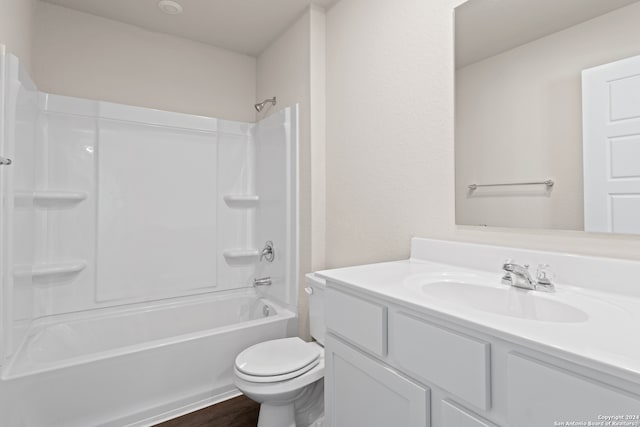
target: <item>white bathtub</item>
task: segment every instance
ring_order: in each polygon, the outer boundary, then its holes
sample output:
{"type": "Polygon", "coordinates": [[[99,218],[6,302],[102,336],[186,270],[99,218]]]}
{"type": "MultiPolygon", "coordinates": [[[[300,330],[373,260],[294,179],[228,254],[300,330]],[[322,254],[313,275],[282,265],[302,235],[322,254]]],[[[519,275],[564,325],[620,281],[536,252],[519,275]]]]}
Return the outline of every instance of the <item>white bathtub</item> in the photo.
{"type": "Polygon", "coordinates": [[[235,356],[246,347],[261,341],[289,336],[295,333],[296,321],[295,314],[257,296],[252,289],[225,295],[193,297],[149,306],[100,310],[92,313],[66,315],[37,321],[30,329],[27,338],[6,367],[0,385],[0,427],[38,427],[147,426],[237,395],[239,391],[232,385],[232,366],[235,356]]]}

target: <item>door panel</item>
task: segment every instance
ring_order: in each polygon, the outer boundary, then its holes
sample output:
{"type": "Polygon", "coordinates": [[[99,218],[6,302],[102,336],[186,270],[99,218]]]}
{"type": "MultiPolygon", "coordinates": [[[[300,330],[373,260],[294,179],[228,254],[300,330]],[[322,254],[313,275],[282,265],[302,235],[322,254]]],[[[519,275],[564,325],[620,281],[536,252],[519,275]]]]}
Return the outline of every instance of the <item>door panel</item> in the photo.
{"type": "Polygon", "coordinates": [[[583,71],[583,124],[585,231],[640,234],[640,57],[633,57],[583,71]]]}

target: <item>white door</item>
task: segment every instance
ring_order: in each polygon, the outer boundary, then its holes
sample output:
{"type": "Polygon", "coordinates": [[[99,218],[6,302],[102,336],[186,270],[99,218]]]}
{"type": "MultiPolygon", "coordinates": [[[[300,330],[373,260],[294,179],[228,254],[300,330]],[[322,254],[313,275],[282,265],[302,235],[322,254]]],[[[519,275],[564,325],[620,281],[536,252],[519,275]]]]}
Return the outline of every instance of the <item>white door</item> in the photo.
{"type": "Polygon", "coordinates": [[[354,427],[358,426],[375,427],[429,427],[430,419],[429,406],[430,392],[426,389],[332,337],[328,335],[325,350],[325,384],[326,420],[328,427],[354,427]]]}
{"type": "Polygon", "coordinates": [[[585,231],[640,234],[640,55],[582,71],[583,110],[584,215],[585,223],[585,231]]]}

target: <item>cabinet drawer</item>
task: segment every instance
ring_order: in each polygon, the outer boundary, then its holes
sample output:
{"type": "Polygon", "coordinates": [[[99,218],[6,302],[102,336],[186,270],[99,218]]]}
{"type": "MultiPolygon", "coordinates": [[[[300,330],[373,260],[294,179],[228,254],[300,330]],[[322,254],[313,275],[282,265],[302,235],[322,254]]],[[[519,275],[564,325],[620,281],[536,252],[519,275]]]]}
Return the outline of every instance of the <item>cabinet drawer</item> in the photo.
{"type": "Polygon", "coordinates": [[[387,308],[377,304],[355,297],[328,287],[326,295],[326,320],[327,328],[362,348],[382,357],[386,356],[387,348],[386,332],[387,316],[387,308]]]}
{"type": "Polygon", "coordinates": [[[495,425],[467,412],[452,402],[445,400],[441,401],[441,424],[444,426],[467,427],[495,427],[495,425]]]}
{"type": "Polygon", "coordinates": [[[396,313],[390,318],[389,329],[389,350],[391,358],[396,361],[400,369],[409,373],[419,379],[424,380],[440,387],[480,409],[490,409],[490,344],[429,323],[425,321],[403,313],[396,313]]]}
{"type": "MultiPolygon", "coordinates": [[[[640,415],[640,397],[580,375],[528,357],[517,353],[508,354],[507,368],[508,418],[509,424],[524,427],[552,426],[556,422],[568,421],[597,422],[602,421],[599,417],[610,415],[635,416],[640,415]]],[[[640,420],[623,418],[619,421],[637,422],[640,420]]]]}

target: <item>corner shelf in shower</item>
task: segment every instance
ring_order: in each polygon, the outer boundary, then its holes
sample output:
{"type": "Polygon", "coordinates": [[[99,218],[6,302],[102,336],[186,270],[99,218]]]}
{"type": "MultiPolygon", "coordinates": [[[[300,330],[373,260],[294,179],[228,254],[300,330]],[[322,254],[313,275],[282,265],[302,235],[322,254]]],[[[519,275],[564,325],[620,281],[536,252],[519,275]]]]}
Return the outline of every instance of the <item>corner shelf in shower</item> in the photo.
{"type": "Polygon", "coordinates": [[[228,263],[232,264],[251,263],[256,260],[260,253],[257,249],[234,249],[223,251],[223,254],[228,263]]]}
{"type": "Polygon", "coordinates": [[[258,195],[238,194],[231,194],[226,196],[225,194],[224,199],[227,205],[232,208],[251,208],[256,207],[260,199],[258,195]]]}
{"type": "Polygon", "coordinates": [[[62,263],[40,264],[29,266],[22,266],[14,268],[14,277],[19,278],[21,277],[32,276],[34,280],[56,277],[65,276],[79,273],[88,267],[85,261],[73,261],[72,262],[62,263]]]}
{"type": "Polygon", "coordinates": [[[42,207],[51,207],[67,205],[79,203],[87,199],[88,195],[86,192],[47,191],[35,191],[33,192],[16,192],[15,195],[16,203],[24,203],[33,199],[33,203],[42,207]]]}

